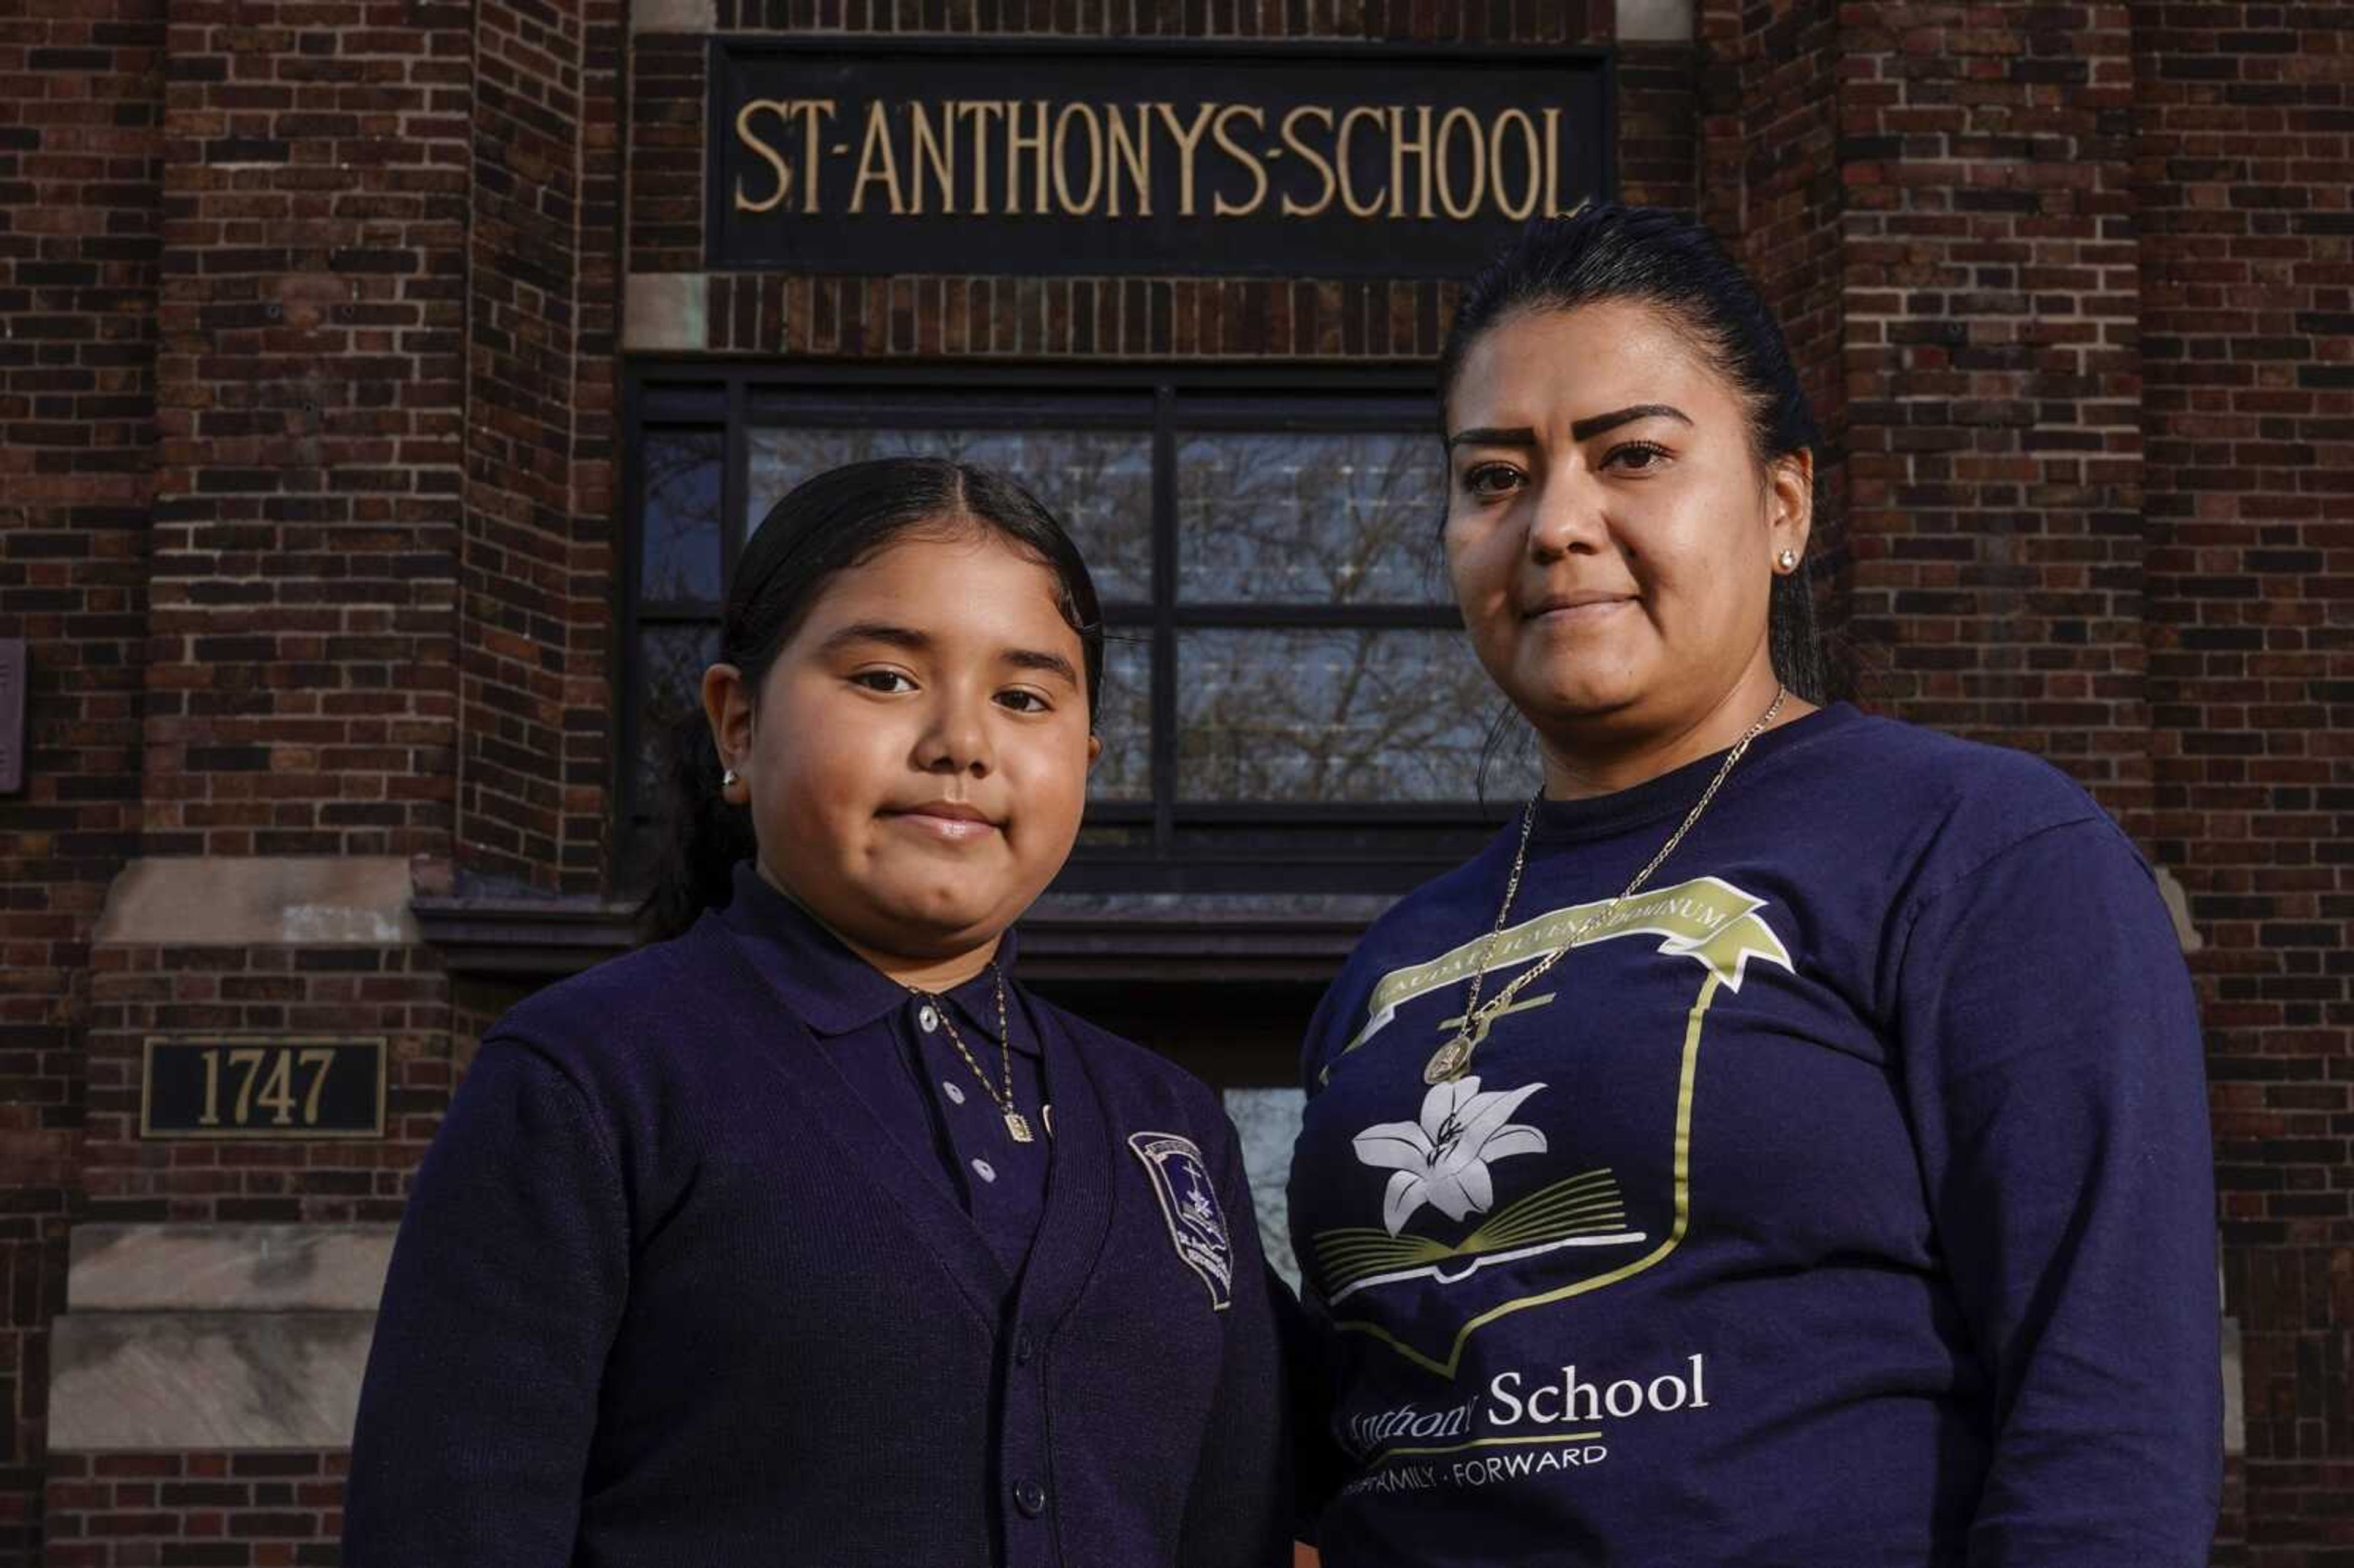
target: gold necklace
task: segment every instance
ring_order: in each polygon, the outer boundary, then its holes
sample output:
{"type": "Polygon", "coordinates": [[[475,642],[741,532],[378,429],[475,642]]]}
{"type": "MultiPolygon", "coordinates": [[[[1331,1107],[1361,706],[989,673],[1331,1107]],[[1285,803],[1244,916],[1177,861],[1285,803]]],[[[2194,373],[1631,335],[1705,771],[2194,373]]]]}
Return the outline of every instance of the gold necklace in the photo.
{"type": "Polygon", "coordinates": [[[994,981],[995,1001],[1000,1034],[1003,1082],[1002,1090],[991,1081],[966,1045],[953,1022],[950,1004],[945,997],[934,998],[936,1012],[949,1033],[953,1045],[1002,1114],[1009,1135],[1019,1144],[1034,1142],[1034,1135],[1026,1119],[1015,1107],[1005,988],[1001,967],[994,960],[989,965],[994,981]]]}
{"type": "Polygon", "coordinates": [[[1457,1077],[1465,1070],[1489,1020],[1506,1010],[1523,987],[1538,979],[1644,885],[1701,817],[1735,764],[1756,736],[1770,725],[1787,699],[1787,690],[1777,684],[1776,697],[1766,711],[1739,738],[1691,811],[1653,857],[1600,912],[1581,924],[1558,948],[1515,979],[1482,1009],[1479,996],[1497,943],[1506,927],[1523,870],[1537,805],[1543,795],[1541,788],[1524,808],[1520,837],[1497,920],[1483,947],[1470,980],[1460,1028],[1426,1063],[1423,1076],[1432,1086],[1457,1077]]]}

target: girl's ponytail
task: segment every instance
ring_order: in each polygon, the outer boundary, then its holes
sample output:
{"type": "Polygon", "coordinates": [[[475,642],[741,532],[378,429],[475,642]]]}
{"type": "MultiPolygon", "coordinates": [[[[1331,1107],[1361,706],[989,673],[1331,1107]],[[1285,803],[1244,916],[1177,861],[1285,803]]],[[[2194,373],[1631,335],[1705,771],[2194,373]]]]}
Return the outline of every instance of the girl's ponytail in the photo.
{"type": "Polygon", "coordinates": [[[709,726],[699,707],[674,724],[662,744],[653,880],[637,916],[641,941],[661,941],[684,934],[706,909],[725,906],[731,900],[733,866],[754,854],[756,846],[748,810],[721,798],[722,775],[709,726]]]}

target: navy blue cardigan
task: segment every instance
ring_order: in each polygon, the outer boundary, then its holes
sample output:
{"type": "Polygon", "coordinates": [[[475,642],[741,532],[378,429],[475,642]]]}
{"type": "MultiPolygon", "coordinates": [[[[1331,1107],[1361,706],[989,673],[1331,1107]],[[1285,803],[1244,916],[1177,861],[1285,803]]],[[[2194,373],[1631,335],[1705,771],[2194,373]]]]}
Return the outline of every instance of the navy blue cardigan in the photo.
{"type": "Polygon", "coordinates": [[[1036,1244],[1017,1282],[943,1186],[911,1162],[721,926],[709,915],[693,931],[540,992],[506,1015],[484,1042],[419,1172],[398,1241],[362,1395],[346,1507],[346,1568],[752,1565],[1253,1568],[1288,1561],[1285,1405],[1272,1308],[1235,1139],[1214,1095],[1164,1060],[1035,1000],[1055,1097],[1055,1163],[1036,1244]]]}

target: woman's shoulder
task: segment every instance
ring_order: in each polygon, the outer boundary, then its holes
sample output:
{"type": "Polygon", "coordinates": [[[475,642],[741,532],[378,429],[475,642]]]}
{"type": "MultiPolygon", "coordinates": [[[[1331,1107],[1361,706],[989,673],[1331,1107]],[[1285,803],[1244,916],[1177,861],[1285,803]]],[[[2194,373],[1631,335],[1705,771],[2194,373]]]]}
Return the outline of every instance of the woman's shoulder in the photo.
{"type": "Polygon", "coordinates": [[[1809,748],[1792,759],[1803,763],[1787,785],[1818,798],[1817,816],[1855,830],[1882,822],[1908,837],[1930,832],[1940,840],[1959,838],[1951,849],[2013,842],[2078,821],[2107,820],[2105,811],[2082,784],[2055,764],[2027,750],[1958,736],[1926,726],[1849,710],[1851,715],[1830,737],[1835,744],[1809,748]]]}
{"type": "Polygon", "coordinates": [[[1897,916],[1915,911],[2014,854],[2032,856],[2042,875],[2065,879],[2094,864],[2147,864],[2140,851],[2087,788],[2053,763],[2027,750],[1969,739],[1893,718],[1857,715],[1840,728],[1835,744],[1814,747],[1799,766],[1782,770],[1772,800],[1760,804],[1793,852],[1793,864],[1837,867],[1847,885],[1897,916]]]}

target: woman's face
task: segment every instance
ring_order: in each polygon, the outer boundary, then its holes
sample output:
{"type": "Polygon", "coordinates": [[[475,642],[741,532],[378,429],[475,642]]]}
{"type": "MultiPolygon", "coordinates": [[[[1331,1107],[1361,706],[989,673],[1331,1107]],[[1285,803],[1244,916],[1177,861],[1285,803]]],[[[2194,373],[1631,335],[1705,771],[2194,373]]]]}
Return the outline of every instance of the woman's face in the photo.
{"type": "Polygon", "coordinates": [[[913,531],[828,583],[753,697],[733,666],[715,665],[705,678],[705,704],[725,762],[740,775],[728,798],[748,803],[764,875],[853,942],[873,953],[933,959],[958,957],[991,942],[1043,890],[1068,857],[1082,816],[1087,772],[1099,745],[1090,732],[1081,640],[1060,613],[1054,573],[991,530],[952,524],[913,531]]]}
{"type": "Polygon", "coordinates": [[[1762,468],[1752,450],[1745,411],[1729,383],[1651,306],[1615,302],[1507,315],[1476,340],[1463,360],[1446,410],[1451,478],[1445,540],[1451,579],[1478,655],[1491,677],[1543,736],[1680,736],[1733,704],[1746,720],[1771,701],[1775,684],[1766,637],[1769,592],[1779,551],[1806,549],[1811,484],[1808,453],[1762,468]]]}

